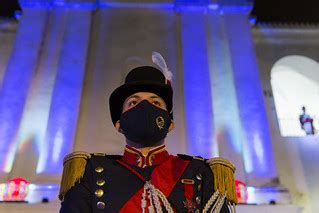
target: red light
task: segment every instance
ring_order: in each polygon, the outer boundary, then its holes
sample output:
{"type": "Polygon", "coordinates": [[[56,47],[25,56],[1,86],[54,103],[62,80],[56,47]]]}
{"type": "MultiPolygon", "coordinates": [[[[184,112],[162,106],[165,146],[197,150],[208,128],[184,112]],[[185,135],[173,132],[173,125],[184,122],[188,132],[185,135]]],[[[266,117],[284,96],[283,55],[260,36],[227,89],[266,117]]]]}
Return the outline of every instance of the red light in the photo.
{"type": "Polygon", "coordinates": [[[247,203],[248,198],[247,185],[244,183],[238,180],[235,180],[236,192],[237,198],[239,203],[247,203]]]}
{"type": "Polygon", "coordinates": [[[25,179],[20,177],[16,177],[8,180],[5,188],[5,192],[4,197],[3,196],[4,201],[24,201],[26,197],[28,192],[28,188],[29,182],[25,179]]]}

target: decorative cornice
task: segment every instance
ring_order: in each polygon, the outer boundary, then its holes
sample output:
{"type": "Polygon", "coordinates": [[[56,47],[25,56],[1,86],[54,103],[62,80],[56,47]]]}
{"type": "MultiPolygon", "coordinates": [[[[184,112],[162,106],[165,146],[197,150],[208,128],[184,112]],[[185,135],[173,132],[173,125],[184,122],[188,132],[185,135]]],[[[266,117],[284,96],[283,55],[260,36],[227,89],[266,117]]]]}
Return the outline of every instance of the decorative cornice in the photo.
{"type": "Polygon", "coordinates": [[[252,7],[251,5],[224,5],[221,3],[198,3],[189,1],[187,2],[181,1],[177,1],[170,3],[169,2],[163,3],[151,3],[143,2],[145,3],[125,2],[109,2],[104,0],[98,1],[88,1],[69,2],[61,0],[48,1],[30,0],[21,0],[20,3],[23,8],[56,8],[77,9],[81,9],[94,10],[98,8],[115,8],[138,9],[163,9],[174,10],[179,12],[184,11],[196,11],[200,12],[202,11],[206,12],[212,10],[222,13],[243,13],[247,14],[251,11],[252,7]]]}

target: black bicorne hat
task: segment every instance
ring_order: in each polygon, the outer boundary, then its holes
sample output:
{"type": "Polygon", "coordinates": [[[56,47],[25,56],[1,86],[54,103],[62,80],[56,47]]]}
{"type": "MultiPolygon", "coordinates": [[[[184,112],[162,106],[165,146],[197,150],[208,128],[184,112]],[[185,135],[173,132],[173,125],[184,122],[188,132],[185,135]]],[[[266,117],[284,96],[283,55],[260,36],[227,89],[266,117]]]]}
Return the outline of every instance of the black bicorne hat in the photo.
{"type": "Polygon", "coordinates": [[[163,73],[158,69],[154,67],[150,66],[143,66],[132,69],[128,74],[125,79],[125,83],[113,91],[109,99],[110,110],[112,121],[114,125],[120,118],[122,113],[122,109],[124,101],[131,95],[138,92],[151,92],[161,97],[165,102],[167,107],[167,111],[169,112],[171,118],[173,119],[172,106],[172,100],[173,92],[170,81],[166,79],[163,73]]]}

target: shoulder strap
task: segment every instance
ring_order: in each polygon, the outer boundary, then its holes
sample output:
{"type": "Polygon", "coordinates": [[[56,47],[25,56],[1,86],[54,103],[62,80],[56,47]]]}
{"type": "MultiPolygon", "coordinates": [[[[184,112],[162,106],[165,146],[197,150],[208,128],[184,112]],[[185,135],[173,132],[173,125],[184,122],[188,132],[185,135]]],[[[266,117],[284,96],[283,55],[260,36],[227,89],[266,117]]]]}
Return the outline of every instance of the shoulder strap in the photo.
{"type": "Polygon", "coordinates": [[[177,154],[178,157],[184,160],[192,160],[193,158],[193,156],[191,156],[183,154],[177,154]]]}
{"type": "Polygon", "coordinates": [[[184,160],[194,160],[205,161],[205,159],[200,156],[193,156],[182,154],[177,154],[178,157],[184,160]]]}
{"type": "Polygon", "coordinates": [[[212,170],[213,171],[214,179],[214,189],[220,193],[224,195],[226,192],[226,200],[232,204],[237,204],[237,200],[234,177],[235,167],[231,162],[225,159],[220,157],[215,157],[217,158],[212,158],[206,161],[212,170]]]}
{"type": "Polygon", "coordinates": [[[59,199],[62,201],[65,194],[70,188],[74,186],[76,182],[77,182],[82,178],[84,174],[87,161],[91,156],[89,153],[85,152],[74,152],[70,154],[69,154],[64,158],[63,163],[63,170],[61,182],[59,195],[59,199]]]}

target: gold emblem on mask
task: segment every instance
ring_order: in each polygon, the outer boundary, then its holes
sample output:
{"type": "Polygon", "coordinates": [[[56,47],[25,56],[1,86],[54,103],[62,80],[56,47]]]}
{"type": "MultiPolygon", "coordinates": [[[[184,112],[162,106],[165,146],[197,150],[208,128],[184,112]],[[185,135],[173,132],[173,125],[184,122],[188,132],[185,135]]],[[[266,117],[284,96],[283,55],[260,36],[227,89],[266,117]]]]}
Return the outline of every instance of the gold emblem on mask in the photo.
{"type": "Polygon", "coordinates": [[[162,116],[158,116],[156,119],[156,123],[159,129],[163,129],[165,125],[165,122],[163,117],[162,116]]]}

